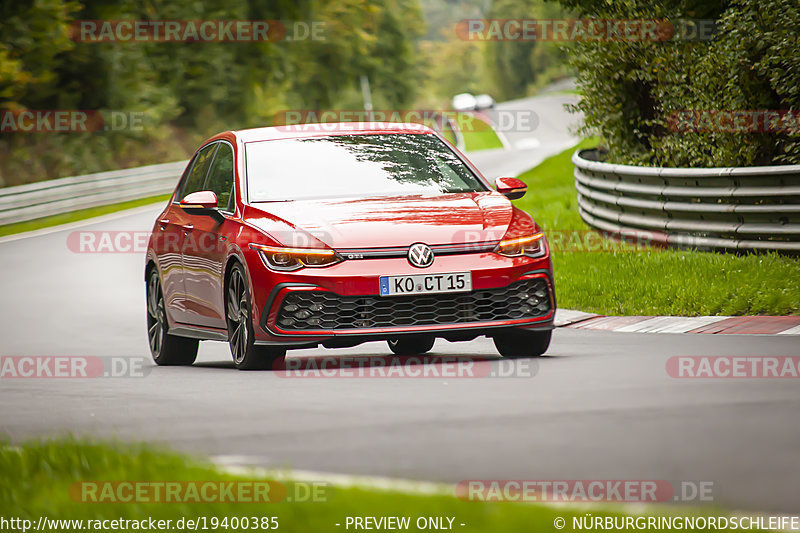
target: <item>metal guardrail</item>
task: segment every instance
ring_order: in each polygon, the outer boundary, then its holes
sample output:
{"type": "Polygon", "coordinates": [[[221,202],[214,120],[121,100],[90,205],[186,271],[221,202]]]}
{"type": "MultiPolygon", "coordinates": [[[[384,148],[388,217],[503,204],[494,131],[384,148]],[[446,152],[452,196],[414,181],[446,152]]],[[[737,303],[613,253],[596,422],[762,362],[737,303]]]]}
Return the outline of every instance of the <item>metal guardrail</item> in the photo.
{"type": "Polygon", "coordinates": [[[572,156],[580,217],[590,226],[613,235],[683,248],[736,251],[775,250],[800,253],[800,165],[700,169],[643,167],[610,164],[599,161],[601,153],[593,149],[577,151],[572,156]]]}
{"type": "Polygon", "coordinates": [[[20,222],[81,209],[128,201],[172,192],[179,176],[189,161],[176,162],[51,180],[18,186],[0,188],[0,225],[16,222],[20,222]]]}

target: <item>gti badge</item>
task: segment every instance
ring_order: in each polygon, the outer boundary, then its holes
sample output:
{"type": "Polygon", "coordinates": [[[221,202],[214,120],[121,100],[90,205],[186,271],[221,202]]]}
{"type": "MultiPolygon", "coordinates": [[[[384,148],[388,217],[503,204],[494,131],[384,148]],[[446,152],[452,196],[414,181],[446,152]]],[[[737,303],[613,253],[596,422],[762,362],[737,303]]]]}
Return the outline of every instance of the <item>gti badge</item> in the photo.
{"type": "Polygon", "coordinates": [[[426,268],[433,264],[434,258],[434,254],[430,247],[422,243],[413,244],[409,249],[408,254],[408,260],[411,265],[418,268],[426,268]]]}

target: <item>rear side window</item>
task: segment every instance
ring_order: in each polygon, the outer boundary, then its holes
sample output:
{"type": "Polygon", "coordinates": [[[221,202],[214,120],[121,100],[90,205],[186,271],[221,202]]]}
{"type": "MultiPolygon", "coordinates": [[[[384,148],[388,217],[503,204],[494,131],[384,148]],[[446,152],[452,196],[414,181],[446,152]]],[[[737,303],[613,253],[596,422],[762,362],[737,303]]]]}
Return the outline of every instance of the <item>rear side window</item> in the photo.
{"type": "Polygon", "coordinates": [[[195,158],[194,164],[180,193],[178,200],[191,193],[203,190],[203,188],[210,164],[217,149],[219,143],[214,143],[202,149],[195,158]]]}
{"type": "Polygon", "coordinates": [[[216,194],[219,208],[224,211],[231,211],[231,200],[233,188],[233,178],[234,172],[233,168],[234,156],[232,148],[227,143],[219,143],[219,147],[208,175],[204,189],[213,191],[216,194]]]}

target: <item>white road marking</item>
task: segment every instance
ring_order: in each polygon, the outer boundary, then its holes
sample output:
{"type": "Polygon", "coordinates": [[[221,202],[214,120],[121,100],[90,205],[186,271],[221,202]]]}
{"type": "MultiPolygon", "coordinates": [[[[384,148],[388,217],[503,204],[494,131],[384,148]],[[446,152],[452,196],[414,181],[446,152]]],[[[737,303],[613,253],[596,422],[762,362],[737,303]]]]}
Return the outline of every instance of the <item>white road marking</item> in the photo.
{"type": "Polygon", "coordinates": [[[514,148],[521,150],[534,149],[540,147],[541,143],[538,138],[532,137],[528,138],[524,138],[514,143],[514,148]]]}
{"type": "Polygon", "coordinates": [[[800,325],[787,329],[776,334],[780,335],[800,335],[800,325]]]}

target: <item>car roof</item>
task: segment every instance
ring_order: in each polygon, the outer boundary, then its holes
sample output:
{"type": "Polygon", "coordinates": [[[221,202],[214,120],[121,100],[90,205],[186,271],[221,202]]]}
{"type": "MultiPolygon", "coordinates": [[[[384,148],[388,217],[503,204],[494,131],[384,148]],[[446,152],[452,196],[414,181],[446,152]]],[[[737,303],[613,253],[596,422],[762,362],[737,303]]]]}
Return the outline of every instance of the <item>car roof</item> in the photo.
{"type": "Polygon", "coordinates": [[[424,125],[413,123],[356,122],[341,122],[337,123],[302,124],[267,127],[249,129],[226,132],[235,135],[241,142],[251,142],[297,138],[303,138],[325,136],[335,136],[361,134],[435,134],[434,130],[424,125]]]}

